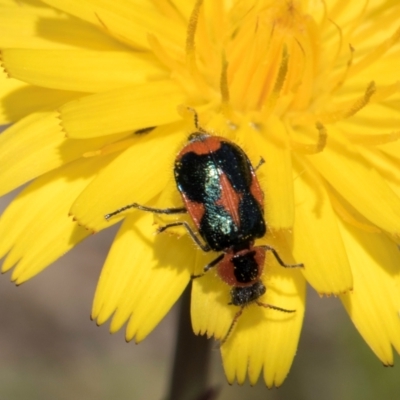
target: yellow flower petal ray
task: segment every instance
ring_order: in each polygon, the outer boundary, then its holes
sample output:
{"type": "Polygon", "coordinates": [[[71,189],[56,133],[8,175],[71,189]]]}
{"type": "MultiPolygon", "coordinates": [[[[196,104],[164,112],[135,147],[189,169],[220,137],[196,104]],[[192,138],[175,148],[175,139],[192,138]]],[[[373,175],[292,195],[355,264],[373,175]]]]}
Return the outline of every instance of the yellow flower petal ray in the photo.
{"type": "Polygon", "coordinates": [[[138,213],[127,217],[114,241],[101,275],[97,289],[93,306],[92,316],[101,325],[113,314],[110,331],[115,333],[129,319],[126,334],[127,341],[135,338],[136,342],[143,340],[154,328],[165,315],[180,296],[190,279],[190,266],[193,262],[195,252],[191,249],[189,237],[178,239],[166,233],[155,235],[156,228],[153,223],[153,216],[149,213],[138,213]]]}
{"type": "Polygon", "coordinates": [[[179,11],[179,14],[184,16],[187,21],[189,20],[190,16],[193,11],[194,3],[191,3],[184,0],[174,0],[173,3],[174,7],[179,11]]]}
{"type": "Polygon", "coordinates": [[[388,155],[393,159],[399,162],[400,162],[400,141],[396,141],[398,142],[394,142],[386,144],[379,146],[379,149],[383,152],[388,155]]]}
{"type": "Polygon", "coordinates": [[[6,124],[17,121],[32,113],[39,111],[48,111],[53,110],[62,105],[81,95],[81,93],[61,91],[57,91],[49,89],[31,86],[12,78],[8,78],[2,69],[0,76],[0,97],[2,100],[0,103],[0,125],[6,124]]]}
{"type": "MultiPolygon", "coordinates": [[[[16,188],[32,179],[81,157],[87,151],[99,148],[111,141],[110,137],[97,138],[88,140],[69,140],[64,137],[56,111],[32,114],[19,121],[0,135],[0,164],[8,167],[0,170],[0,194],[2,195],[16,188]]],[[[128,134],[120,134],[111,139],[118,140],[128,134]]]]}
{"type": "Polygon", "coordinates": [[[41,4],[36,7],[32,7],[25,2],[22,8],[19,3],[15,3],[9,6],[1,7],[0,18],[1,35],[0,36],[0,48],[7,48],[55,49],[71,49],[76,48],[98,50],[123,50],[127,47],[120,43],[105,33],[101,32],[98,28],[71,16],[61,13],[57,10],[46,7],[41,4]]]}
{"type": "Polygon", "coordinates": [[[293,184],[291,160],[289,149],[281,142],[282,138],[275,141],[280,135],[281,138],[286,136],[282,124],[277,118],[271,117],[268,121],[262,128],[266,135],[258,134],[254,131],[248,134],[246,140],[251,143],[251,148],[259,152],[258,156],[263,158],[265,162],[257,171],[257,175],[264,193],[264,198],[266,221],[269,227],[274,230],[292,228],[294,219],[294,205],[293,184]]]}
{"type": "MultiPolygon", "coordinates": [[[[236,312],[236,307],[231,306],[227,307],[227,305],[231,300],[229,292],[229,288],[217,275],[215,267],[199,278],[193,279],[192,283],[191,304],[192,327],[195,334],[207,335],[208,339],[213,336],[217,339],[222,339],[228,330],[236,312]]],[[[194,266],[194,270],[196,275],[202,274],[206,265],[218,256],[214,253],[205,255],[198,252],[194,266]]]]}
{"type": "Polygon", "coordinates": [[[185,30],[185,26],[167,18],[158,12],[156,6],[150,2],[122,0],[115,2],[92,0],[82,0],[78,2],[67,2],[63,0],[44,0],[44,2],[56,8],[64,11],[97,26],[118,39],[134,47],[144,48],[148,48],[147,36],[149,32],[155,34],[164,41],[170,44],[174,44],[182,48],[184,46],[185,30]]]}
{"type": "MultiPolygon", "coordinates": [[[[17,123],[24,118],[38,112],[48,112],[52,111],[61,105],[74,99],[82,94],[74,92],[59,91],[43,88],[24,85],[14,91],[4,98],[2,103],[1,112],[4,116],[4,121],[1,122],[5,124],[15,122],[17,123]]],[[[65,137],[65,133],[60,133],[65,137]]],[[[60,122],[58,119],[58,123],[60,126],[60,122]]]]}
{"type": "Polygon", "coordinates": [[[6,49],[1,52],[2,65],[9,76],[39,86],[54,89],[96,93],[133,85],[144,83],[150,78],[155,79],[165,78],[166,72],[151,54],[137,54],[130,52],[118,52],[75,50],[54,50],[6,49]]]}
{"type": "Polygon", "coordinates": [[[397,3],[393,1],[391,5],[383,5],[379,0],[375,0],[372,2],[359,3],[362,8],[369,6],[366,10],[368,14],[365,13],[361,14],[361,22],[363,22],[364,28],[352,33],[352,38],[354,42],[354,46],[358,49],[359,48],[364,51],[367,48],[374,48],[377,44],[381,43],[382,39],[387,38],[387,33],[397,29],[400,14],[397,3]],[[371,21],[372,19],[373,23],[365,23],[371,21]],[[387,11],[389,8],[390,12],[387,11]]]}
{"type": "Polygon", "coordinates": [[[90,138],[165,124],[180,120],[177,110],[177,104],[185,103],[185,97],[181,89],[174,82],[166,80],[128,87],[84,97],[66,104],[60,108],[60,117],[63,128],[68,137],[82,139],[90,138]]]}
{"type": "Polygon", "coordinates": [[[340,122],[340,127],[343,132],[350,132],[361,133],[364,135],[375,134],[378,132],[389,132],[398,130],[399,123],[399,119],[397,110],[387,106],[384,101],[380,104],[372,103],[359,112],[353,117],[346,121],[340,122]],[[362,130],[361,132],[360,131],[360,126],[362,130]]]}
{"type": "Polygon", "coordinates": [[[394,172],[398,167],[400,160],[400,153],[397,160],[393,160],[392,158],[387,156],[383,154],[378,150],[374,148],[364,148],[362,154],[362,155],[370,164],[376,168],[385,179],[388,184],[395,193],[400,197],[400,176],[394,172]]]}
{"type": "MultiPolygon", "coordinates": [[[[141,246],[149,246],[149,241],[152,248],[151,252],[146,248],[146,255],[154,253],[156,238],[157,223],[161,227],[169,222],[173,222],[184,218],[184,214],[157,217],[157,215],[138,210],[133,210],[131,214],[126,217],[127,222],[122,225],[116,240],[123,244],[116,246],[112,257],[122,259],[118,265],[124,265],[124,253],[120,250],[125,245],[125,241],[132,243],[131,240],[136,239],[135,243],[140,243],[141,246]],[[125,231],[132,230],[132,222],[139,219],[139,223],[144,224],[146,231],[151,228],[151,233],[148,238],[144,236],[140,229],[135,228],[133,233],[125,233],[125,231]],[[152,222],[143,219],[144,215],[152,215],[152,222]],[[129,236],[129,240],[124,237],[129,236]],[[133,239],[130,235],[134,235],[133,239]],[[145,240],[145,244],[141,243],[145,240]]],[[[107,269],[110,272],[102,272],[100,283],[102,288],[97,290],[92,313],[92,318],[97,318],[97,323],[102,324],[107,320],[117,308],[117,301],[123,301],[133,303],[137,301],[133,293],[125,298],[120,297],[120,287],[123,287],[128,280],[128,272],[137,275],[142,269],[132,269],[131,266],[135,263],[131,262],[128,270],[115,268],[110,260],[107,269]],[[103,308],[103,300],[97,300],[106,298],[106,301],[103,308]],[[112,275],[112,279],[108,278],[112,275]]],[[[158,198],[156,206],[162,208],[166,208],[178,204],[183,201],[180,197],[177,201],[168,201],[179,196],[174,183],[166,187],[158,198]]],[[[116,313],[113,318],[111,327],[112,331],[116,331],[124,324],[131,314],[131,310],[126,307],[122,307],[120,304],[116,313]],[[128,315],[124,316],[123,310],[128,311],[128,315]]],[[[175,241],[182,236],[187,236],[187,232],[181,228],[170,228],[167,233],[160,235],[161,238],[168,238],[168,234],[174,234],[175,241]]],[[[130,257],[136,257],[136,246],[134,254],[126,253],[130,257]]],[[[173,242],[177,245],[182,242],[173,242]]]]}
{"type": "Polygon", "coordinates": [[[115,156],[110,155],[102,159],[80,160],[48,173],[37,179],[20,193],[3,214],[0,221],[0,234],[2,238],[0,245],[0,256],[4,256],[8,252],[3,264],[3,273],[18,263],[12,274],[12,280],[19,284],[29,279],[38,273],[90,234],[90,233],[73,222],[68,213],[71,203],[100,169],[115,156]],[[86,172],[82,176],[82,170],[86,172]]]}
{"type": "Polygon", "coordinates": [[[399,50],[395,49],[392,54],[388,54],[383,57],[377,62],[372,64],[366,69],[346,79],[346,83],[337,94],[338,95],[360,87],[365,86],[365,83],[370,81],[372,76],[378,88],[384,85],[389,85],[398,81],[398,74],[396,66],[399,56],[399,50]],[[385,70],[385,74],[381,72],[385,70]]]}
{"type": "Polygon", "coordinates": [[[174,134],[175,126],[159,127],[148,135],[137,135],[132,139],[134,143],[101,172],[98,176],[82,193],[76,200],[72,206],[71,213],[80,224],[93,231],[98,231],[105,228],[118,221],[123,215],[114,217],[107,222],[103,216],[122,207],[135,202],[145,205],[149,205],[149,201],[161,192],[173,174],[174,157],[185,137],[184,133],[174,134]],[[161,137],[163,145],[159,146],[161,137]]]}
{"type": "Polygon", "coordinates": [[[256,384],[262,369],[265,382],[268,387],[280,386],[286,378],[296,352],[302,324],[305,307],[305,281],[299,271],[289,271],[276,264],[272,257],[268,257],[265,275],[263,279],[268,291],[261,299],[262,302],[290,310],[296,310],[295,313],[286,313],[253,305],[247,306],[227,341],[221,348],[225,372],[229,382],[233,383],[235,379],[241,384],[245,381],[247,373],[251,384],[256,384]]]}
{"type": "MultiPolygon", "coordinates": [[[[329,17],[334,19],[335,22],[340,26],[344,25],[344,27],[351,30],[352,26],[351,24],[354,20],[362,11],[365,5],[364,2],[347,2],[335,0],[328,0],[323,4],[319,4],[319,8],[325,11],[325,7],[329,12],[329,17]]],[[[310,7],[313,7],[315,4],[311,3],[310,7]]]]}
{"type": "Polygon", "coordinates": [[[296,214],[293,229],[293,253],[296,261],[306,264],[303,273],[307,280],[319,294],[340,294],[352,289],[353,285],[351,269],[338,225],[336,215],[331,205],[326,186],[313,168],[300,161],[300,157],[296,157],[293,181],[295,190],[296,206],[296,214]]]}
{"type": "Polygon", "coordinates": [[[0,75],[0,96],[3,100],[0,103],[0,125],[4,125],[9,123],[21,116],[14,110],[7,109],[4,99],[7,99],[14,92],[27,86],[23,83],[17,80],[8,78],[5,73],[1,72],[0,75]]]}
{"type": "Polygon", "coordinates": [[[400,200],[390,188],[376,170],[371,169],[369,165],[356,153],[349,148],[343,138],[339,139],[341,133],[335,130],[336,134],[329,138],[328,144],[325,148],[322,154],[318,154],[308,157],[310,162],[339,193],[356,209],[370,221],[382,229],[394,235],[398,235],[400,230],[398,222],[400,214],[400,200]],[[369,191],[372,186],[374,189],[374,196],[365,196],[369,191]],[[333,166],[339,166],[334,169],[333,166]]]}
{"type": "MultiPolygon", "coordinates": [[[[264,366],[264,378],[268,386],[280,385],[288,372],[296,350],[305,307],[305,281],[300,271],[290,271],[278,265],[272,254],[268,254],[262,279],[267,288],[267,292],[259,301],[290,310],[297,310],[293,315],[260,307],[253,303],[245,308],[243,314],[234,327],[227,341],[221,348],[225,371],[228,380],[231,384],[236,379],[240,384],[244,382],[247,373],[252,384],[256,382],[261,371],[264,366]]],[[[224,338],[236,314],[240,308],[227,304],[231,301],[230,288],[218,276],[216,270],[212,269],[201,277],[193,280],[191,310],[193,329],[196,334],[205,334],[209,337],[213,336],[217,339],[224,338]]],[[[269,244],[274,246],[285,262],[293,262],[293,258],[285,250],[285,241],[281,235],[269,236],[269,244]]],[[[208,256],[198,255],[196,262],[196,274],[209,262],[217,256],[213,254],[208,256]]]]}
{"type": "Polygon", "coordinates": [[[385,365],[393,365],[392,344],[395,348],[400,353],[400,325],[399,312],[400,308],[399,277],[399,251],[398,246],[383,235],[365,233],[341,222],[341,230],[352,267],[354,282],[354,291],[340,297],[355,326],[375,353],[385,365]]]}

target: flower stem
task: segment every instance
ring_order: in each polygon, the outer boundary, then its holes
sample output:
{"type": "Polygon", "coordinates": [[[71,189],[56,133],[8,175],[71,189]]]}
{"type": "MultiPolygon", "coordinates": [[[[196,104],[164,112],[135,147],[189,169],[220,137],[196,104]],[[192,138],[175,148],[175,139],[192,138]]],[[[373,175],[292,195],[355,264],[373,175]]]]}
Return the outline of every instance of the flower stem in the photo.
{"type": "Polygon", "coordinates": [[[183,294],[180,301],[180,307],[178,323],[178,330],[171,381],[167,400],[207,400],[216,399],[217,391],[213,388],[207,386],[208,376],[208,370],[212,341],[202,336],[196,336],[193,332],[190,317],[190,301],[191,285],[188,285],[183,294]]]}

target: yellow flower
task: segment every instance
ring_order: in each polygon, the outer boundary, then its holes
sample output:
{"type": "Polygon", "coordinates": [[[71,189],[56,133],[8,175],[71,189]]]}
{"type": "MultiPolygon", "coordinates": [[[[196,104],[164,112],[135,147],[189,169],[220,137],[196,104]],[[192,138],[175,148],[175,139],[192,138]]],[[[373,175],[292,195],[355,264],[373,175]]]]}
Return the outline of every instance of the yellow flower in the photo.
{"type": "MultiPolygon", "coordinates": [[[[267,162],[257,171],[264,193],[269,234],[257,243],[273,245],[286,263],[303,262],[304,270],[286,270],[268,256],[262,279],[268,289],[261,301],[297,312],[289,314],[249,304],[221,348],[227,380],[255,383],[262,371],[267,386],[280,385],[287,375],[295,353],[304,314],[306,281],[321,295],[338,295],[359,332],[385,366],[393,364],[392,345],[400,352],[399,236],[400,228],[400,130],[398,67],[400,60],[400,3],[297,0],[116,1],[112,2],[47,0],[43,3],[3,0],[0,5],[0,42],[2,62],[0,124],[14,123],[0,137],[0,186],[2,195],[34,179],[15,199],[0,219],[0,256],[5,256],[3,272],[15,267],[11,279],[18,284],[28,280],[93,232],[105,229],[125,216],[103,269],[91,313],[100,325],[111,318],[111,332],[119,330],[127,320],[126,339],[143,340],[174,304],[194,274],[199,274],[214,256],[195,248],[183,229],[175,231],[180,237],[155,233],[154,221],[161,225],[169,221],[134,209],[106,222],[104,215],[132,202],[154,207],[178,207],[183,204],[172,178],[174,158],[195,127],[182,105],[196,108],[203,128],[240,144],[255,165],[263,157],[267,162]],[[146,134],[139,130],[156,127],[146,134]]],[[[194,332],[223,340],[239,308],[230,305],[229,287],[212,271],[193,281],[191,313],[194,332]]]]}

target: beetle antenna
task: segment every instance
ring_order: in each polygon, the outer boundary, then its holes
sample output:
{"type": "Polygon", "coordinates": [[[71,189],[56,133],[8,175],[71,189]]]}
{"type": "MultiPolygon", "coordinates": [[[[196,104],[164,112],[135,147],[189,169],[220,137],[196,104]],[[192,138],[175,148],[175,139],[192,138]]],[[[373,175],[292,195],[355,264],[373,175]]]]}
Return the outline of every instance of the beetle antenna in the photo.
{"type": "Polygon", "coordinates": [[[242,306],[238,312],[235,315],[228,330],[226,334],[220,343],[221,346],[226,342],[230,335],[239,318],[242,314],[244,309],[244,306],[242,306]]]}
{"type": "Polygon", "coordinates": [[[257,301],[256,302],[257,305],[262,307],[271,309],[287,313],[293,313],[297,311],[295,310],[290,310],[275,306],[270,304],[264,303],[257,301]]]}
{"type": "Polygon", "coordinates": [[[194,121],[195,128],[200,132],[206,134],[207,134],[207,131],[203,128],[201,127],[199,123],[199,119],[197,111],[193,108],[191,107],[187,107],[187,109],[193,113],[194,121]]]}

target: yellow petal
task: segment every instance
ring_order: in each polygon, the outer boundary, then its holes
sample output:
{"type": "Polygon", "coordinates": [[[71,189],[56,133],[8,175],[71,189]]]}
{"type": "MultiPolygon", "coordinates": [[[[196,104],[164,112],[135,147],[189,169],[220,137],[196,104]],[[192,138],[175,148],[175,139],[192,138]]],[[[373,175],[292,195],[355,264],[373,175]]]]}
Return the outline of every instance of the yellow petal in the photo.
{"type": "Polygon", "coordinates": [[[185,97],[181,89],[171,81],[159,81],[133,86],[99,94],[88,96],[66,104],[60,108],[60,117],[63,128],[68,137],[79,139],[97,137],[130,130],[134,130],[169,123],[180,119],[177,110],[177,105],[183,103],[185,97]]]}
{"type": "Polygon", "coordinates": [[[394,159],[399,161],[400,163],[400,141],[397,141],[397,142],[385,144],[385,145],[380,146],[380,149],[385,153],[389,155],[394,159]]]}
{"type": "Polygon", "coordinates": [[[340,297],[353,322],[363,337],[375,353],[385,365],[393,365],[392,344],[399,353],[400,351],[400,324],[399,313],[400,309],[399,276],[399,251],[398,246],[383,235],[363,232],[343,223],[340,226],[352,268],[354,281],[354,288],[353,292],[340,297]]]}
{"type": "Polygon", "coordinates": [[[300,272],[285,270],[269,257],[268,269],[265,275],[264,282],[267,287],[267,293],[261,298],[262,302],[290,310],[296,310],[295,313],[286,313],[253,305],[246,307],[236,326],[225,344],[221,348],[225,372],[228,380],[231,384],[236,379],[239,384],[243,383],[248,373],[250,383],[255,384],[262,369],[265,382],[268,387],[280,386],[286,378],[296,352],[305,309],[305,282],[300,272]]]}
{"type": "Polygon", "coordinates": [[[351,150],[339,132],[335,130],[336,135],[329,137],[328,144],[321,153],[309,157],[309,160],[315,167],[340,194],[356,209],[371,222],[382,229],[394,235],[398,235],[400,231],[399,225],[400,207],[400,200],[378,173],[367,164],[358,154],[351,150]],[[373,195],[365,195],[371,191],[371,187],[373,191],[373,195]]]}
{"type": "Polygon", "coordinates": [[[374,148],[367,148],[362,150],[362,156],[373,166],[374,166],[385,179],[388,184],[395,193],[400,197],[400,181],[397,176],[397,175],[393,173],[398,167],[400,159],[400,154],[396,155],[398,159],[394,159],[374,148]]]}
{"type": "Polygon", "coordinates": [[[305,266],[303,273],[307,280],[319,294],[340,294],[352,289],[353,285],[351,270],[337,221],[337,217],[331,206],[326,187],[312,167],[307,166],[297,161],[295,165],[294,183],[296,202],[296,213],[293,231],[293,253],[297,262],[302,262],[305,266]]]}
{"type": "MultiPolygon", "coordinates": [[[[71,212],[80,223],[91,230],[97,231],[105,228],[118,221],[123,215],[114,217],[107,223],[104,216],[124,206],[135,202],[145,205],[155,196],[161,192],[167,183],[173,184],[173,170],[174,158],[183,139],[184,134],[170,134],[175,130],[171,127],[158,128],[147,135],[137,135],[132,140],[133,144],[102,172],[98,176],[77,199],[71,208],[71,212]]],[[[141,212],[134,209],[132,212],[141,212]]]]}
{"type": "Polygon", "coordinates": [[[284,128],[279,120],[271,117],[264,128],[266,135],[258,135],[254,132],[252,133],[253,147],[258,149],[265,162],[256,173],[260,178],[260,182],[264,190],[265,202],[265,211],[266,221],[270,228],[274,230],[292,228],[294,219],[294,205],[293,184],[291,158],[289,149],[282,143],[274,141],[274,138],[285,136],[284,128]]]}
{"type": "MultiPolygon", "coordinates": [[[[206,334],[209,338],[213,336],[217,339],[222,339],[227,332],[236,312],[236,307],[227,305],[231,301],[229,292],[230,288],[218,277],[215,269],[212,269],[204,275],[193,280],[192,284],[191,305],[192,326],[195,334],[206,334]]],[[[198,252],[194,269],[199,276],[204,271],[204,267],[216,257],[215,253],[207,255],[202,254],[198,252]]]]}
{"type": "Polygon", "coordinates": [[[84,92],[100,92],[146,82],[150,78],[159,78],[166,74],[152,55],[139,53],[75,50],[50,50],[6,49],[1,51],[2,65],[8,75],[34,85],[61,90],[84,92]]]}
{"type": "Polygon", "coordinates": [[[6,74],[1,71],[0,76],[0,97],[2,100],[0,103],[0,124],[5,124],[17,121],[32,113],[39,111],[48,111],[53,110],[71,100],[82,95],[79,93],[73,92],[59,91],[42,88],[28,85],[15,79],[9,78],[6,74]]]}
{"type": "Polygon", "coordinates": [[[102,32],[97,28],[80,20],[64,14],[48,7],[30,7],[26,2],[22,8],[17,2],[11,7],[2,7],[0,14],[0,48],[7,48],[56,49],[76,48],[98,50],[122,50],[126,48],[108,35],[102,32]]]}
{"type": "Polygon", "coordinates": [[[8,99],[9,104],[9,96],[15,91],[26,86],[25,84],[17,80],[8,78],[6,74],[1,71],[0,76],[0,97],[4,100],[0,104],[0,125],[4,125],[23,117],[25,115],[18,112],[18,106],[15,111],[12,107],[7,107],[5,103],[4,99],[8,99]]]}
{"type": "Polygon", "coordinates": [[[19,121],[0,135],[0,164],[8,167],[0,169],[0,196],[42,174],[81,157],[83,153],[89,150],[97,149],[113,139],[117,140],[125,135],[112,138],[99,138],[87,140],[69,140],[64,137],[57,114],[53,112],[33,114],[19,121]]]}
{"type": "Polygon", "coordinates": [[[61,0],[45,0],[44,2],[52,6],[93,24],[118,39],[135,47],[148,48],[147,36],[150,31],[169,43],[184,46],[185,26],[169,19],[158,13],[157,7],[150,2],[121,0],[117,2],[110,2],[94,0],[82,0],[78,2],[68,2],[61,0]]]}
{"type": "Polygon", "coordinates": [[[352,75],[350,79],[346,80],[346,85],[341,90],[348,90],[349,87],[359,86],[360,87],[370,80],[372,76],[376,82],[378,88],[383,85],[388,85],[392,84],[398,80],[398,75],[396,65],[399,57],[398,53],[388,54],[385,57],[378,60],[367,68],[360,72],[354,75],[352,75]],[[386,73],[382,73],[383,70],[386,73]]]}
{"type": "Polygon", "coordinates": [[[101,275],[97,289],[93,306],[92,317],[97,319],[99,324],[103,323],[113,314],[110,330],[114,332],[120,329],[124,323],[128,320],[126,339],[130,340],[134,338],[138,342],[144,339],[154,328],[169,310],[179,297],[190,280],[190,265],[194,262],[194,253],[189,237],[178,239],[165,233],[156,236],[152,216],[149,212],[141,215],[137,214],[127,217],[114,241],[101,275]]]}
{"type": "MultiPolygon", "coordinates": [[[[375,134],[378,132],[384,132],[388,133],[397,131],[399,130],[398,121],[398,102],[394,104],[394,107],[390,107],[387,102],[382,102],[380,103],[374,103],[368,104],[368,106],[361,110],[353,117],[340,122],[341,132],[354,132],[365,135],[371,134],[375,134]]],[[[331,129],[329,127],[328,131],[329,139],[330,137],[331,129]]],[[[341,135],[337,138],[340,140],[341,135]]]]}
{"type": "Polygon", "coordinates": [[[113,156],[109,156],[102,159],[81,160],[67,165],[62,168],[46,174],[39,178],[20,193],[3,214],[0,221],[0,236],[2,240],[0,244],[0,257],[9,252],[3,264],[3,273],[17,264],[12,276],[12,280],[19,284],[29,279],[38,273],[90,234],[78,225],[67,215],[72,202],[88,183],[102,166],[111,160],[113,156]]]}
{"type": "Polygon", "coordinates": [[[189,20],[190,16],[193,11],[194,4],[191,3],[184,0],[176,0],[172,3],[174,3],[174,5],[181,15],[183,15],[186,20],[189,20]]]}
{"type": "MultiPolygon", "coordinates": [[[[296,351],[305,308],[305,281],[300,271],[289,270],[279,266],[272,254],[268,254],[262,279],[267,289],[266,294],[259,299],[262,302],[289,310],[296,310],[295,313],[286,313],[251,304],[244,308],[243,313],[234,326],[227,340],[221,347],[225,372],[230,383],[236,379],[240,384],[244,382],[247,373],[252,384],[256,382],[263,368],[265,381],[269,387],[280,385],[288,373],[296,351]]],[[[229,304],[231,300],[230,293],[231,288],[218,277],[215,269],[211,269],[203,276],[193,280],[191,310],[193,329],[196,334],[204,334],[220,339],[224,338],[240,308],[229,304]]],[[[288,252],[284,236],[269,237],[269,244],[277,249],[283,260],[289,263],[293,261],[288,252]]],[[[197,265],[204,267],[209,261],[216,257],[215,255],[200,256],[197,261],[197,265]]]]}

